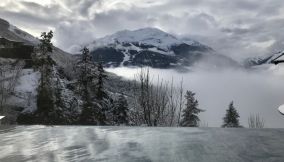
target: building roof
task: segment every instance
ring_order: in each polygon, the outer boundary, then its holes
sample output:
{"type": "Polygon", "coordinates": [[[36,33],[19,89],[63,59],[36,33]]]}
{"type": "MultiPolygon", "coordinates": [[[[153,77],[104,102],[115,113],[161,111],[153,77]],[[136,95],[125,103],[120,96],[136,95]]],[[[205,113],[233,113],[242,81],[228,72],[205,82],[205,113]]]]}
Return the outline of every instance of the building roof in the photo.
{"type": "Polygon", "coordinates": [[[10,39],[3,37],[0,36],[0,39],[3,40],[12,42],[23,43],[23,42],[18,41],[10,39]]]}

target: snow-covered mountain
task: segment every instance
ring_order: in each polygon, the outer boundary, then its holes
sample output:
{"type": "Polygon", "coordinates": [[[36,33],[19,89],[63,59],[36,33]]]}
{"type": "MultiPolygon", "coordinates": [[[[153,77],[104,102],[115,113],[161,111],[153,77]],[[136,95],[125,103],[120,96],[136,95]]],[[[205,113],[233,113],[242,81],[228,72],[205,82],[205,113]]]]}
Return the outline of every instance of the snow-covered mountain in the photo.
{"type": "MultiPolygon", "coordinates": [[[[132,31],[126,30],[120,31],[112,35],[107,36],[96,41],[97,45],[105,46],[107,45],[119,43],[124,44],[122,43],[127,43],[131,44],[132,43],[136,43],[144,45],[152,46],[156,48],[159,50],[166,52],[171,52],[170,50],[172,46],[177,46],[183,44],[185,44],[195,46],[200,46],[207,47],[193,40],[186,39],[182,40],[180,40],[174,36],[160,30],[156,28],[142,28],[144,29],[140,29],[132,31]]],[[[210,49],[209,47],[206,48],[210,49]]]]}
{"type": "Polygon", "coordinates": [[[280,52],[275,53],[268,56],[267,56],[252,58],[247,59],[244,64],[248,67],[251,66],[255,66],[265,64],[276,64],[280,62],[278,61],[284,60],[284,51],[280,51],[280,52]]]}
{"type": "MultiPolygon", "coordinates": [[[[167,68],[173,66],[182,65],[187,66],[191,65],[201,59],[205,57],[210,57],[214,56],[221,57],[215,53],[213,49],[196,41],[189,38],[180,39],[159,29],[155,28],[142,28],[134,31],[126,30],[120,31],[111,35],[106,36],[102,38],[96,40],[88,46],[91,50],[95,61],[100,61],[104,62],[107,66],[141,66],[145,65],[155,67],[163,68],[167,68]]],[[[232,61],[228,58],[224,56],[223,58],[232,61]]]]}
{"type": "Polygon", "coordinates": [[[37,39],[31,35],[21,30],[15,26],[12,25],[8,22],[7,21],[0,18],[0,37],[15,41],[19,42],[23,42],[30,45],[39,43],[38,39],[37,39]]]}

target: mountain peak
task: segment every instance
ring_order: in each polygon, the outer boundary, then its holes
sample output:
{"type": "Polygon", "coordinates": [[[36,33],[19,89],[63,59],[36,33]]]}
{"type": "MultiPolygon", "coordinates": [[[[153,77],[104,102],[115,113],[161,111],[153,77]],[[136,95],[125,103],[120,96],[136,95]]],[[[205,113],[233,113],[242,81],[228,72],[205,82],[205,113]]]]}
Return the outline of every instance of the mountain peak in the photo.
{"type": "Polygon", "coordinates": [[[102,38],[98,39],[92,44],[88,46],[91,50],[94,60],[98,60],[101,59],[108,66],[126,66],[131,65],[137,66],[145,65],[155,67],[169,67],[179,65],[188,65],[212,50],[210,47],[201,44],[196,41],[189,39],[181,39],[174,36],[157,28],[148,27],[134,30],[127,30],[119,31],[111,35],[108,35],[102,38]]]}
{"type": "Polygon", "coordinates": [[[142,32],[147,33],[158,34],[162,34],[163,35],[164,34],[169,35],[169,34],[162,30],[157,28],[151,27],[144,27],[146,28],[142,28],[134,30],[131,32],[144,33],[142,32]]]}
{"type": "Polygon", "coordinates": [[[149,33],[154,34],[167,34],[166,32],[160,29],[153,27],[144,27],[146,28],[141,28],[133,30],[124,30],[116,32],[115,34],[130,33],[128,32],[133,33],[142,33],[142,34],[144,33],[151,34],[149,33]]]}
{"type": "Polygon", "coordinates": [[[185,43],[174,36],[163,31],[157,28],[147,27],[148,28],[143,28],[135,30],[127,30],[119,31],[111,35],[108,35],[104,37],[97,40],[96,42],[98,46],[106,46],[111,44],[115,44],[120,43],[118,44],[127,43],[131,43],[148,45],[157,47],[164,50],[167,50],[174,45],[185,43]]]}

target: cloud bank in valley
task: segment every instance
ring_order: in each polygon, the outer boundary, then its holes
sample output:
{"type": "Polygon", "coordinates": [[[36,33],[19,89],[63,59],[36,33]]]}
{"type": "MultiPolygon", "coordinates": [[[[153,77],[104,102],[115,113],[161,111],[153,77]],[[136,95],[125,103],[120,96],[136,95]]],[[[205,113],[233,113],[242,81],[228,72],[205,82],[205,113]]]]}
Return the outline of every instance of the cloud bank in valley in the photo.
{"type": "Polygon", "coordinates": [[[159,1],[155,0],[84,0],[21,0],[17,1],[9,0],[1,0],[0,5],[0,17],[1,17],[37,36],[43,31],[51,29],[55,30],[55,44],[64,49],[71,52],[77,45],[88,43],[99,37],[121,30],[128,29],[132,30],[144,27],[156,27],[178,36],[188,36],[212,47],[219,52],[238,59],[265,54],[282,50],[284,46],[284,35],[282,29],[284,25],[284,1],[280,0],[271,1],[267,0],[260,1],[256,0],[235,0],[230,2],[223,0],[201,0],[197,1],[193,0],[163,0],[159,1]]]}
{"type": "MultiPolygon", "coordinates": [[[[190,90],[196,93],[196,98],[199,100],[200,108],[205,109],[205,112],[200,113],[202,124],[207,123],[211,127],[220,127],[223,121],[223,118],[230,102],[233,101],[240,115],[240,120],[242,125],[248,127],[248,117],[252,114],[258,114],[265,120],[265,127],[274,128],[284,128],[283,123],[283,116],[277,110],[280,105],[284,104],[284,86],[283,82],[284,78],[284,66],[279,66],[269,65],[269,67],[259,67],[253,70],[249,71],[242,69],[227,68],[222,70],[218,69],[194,68],[188,73],[180,73],[174,70],[156,69],[149,69],[154,82],[158,77],[169,82],[173,78],[176,85],[178,86],[182,78],[184,85],[184,90],[190,90]]],[[[132,79],[135,74],[139,73],[140,69],[122,67],[120,68],[111,68],[107,71],[132,79]]]]}

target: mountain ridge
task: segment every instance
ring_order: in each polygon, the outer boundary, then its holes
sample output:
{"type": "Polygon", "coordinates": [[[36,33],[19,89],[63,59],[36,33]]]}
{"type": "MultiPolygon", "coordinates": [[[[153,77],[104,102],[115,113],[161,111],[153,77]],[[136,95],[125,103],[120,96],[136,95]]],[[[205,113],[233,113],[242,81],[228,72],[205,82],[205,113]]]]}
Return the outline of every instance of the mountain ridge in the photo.
{"type": "Polygon", "coordinates": [[[194,40],[185,40],[179,39],[176,37],[157,28],[149,27],[145,28],[142,28],[134,30],[124,30],[116,32],[113,34],[100,38],[96,40],[99,44],[97,45],[105,45],[114,44],[115,42],[124,43],[131,43],[135,42],[158,47],[161,49],[166,50],[173,45],[184,44],[199,46],[206,46],[194,40]]]}
{"type": "MultiPolygon", "coordinates": [[[[35,46],[40,43],[38,39],[30,34],[22,30],[11,24],[7,21],[3,19],[0,18],[0,37],[1,37],[14,42],[20,42],[30,46],[35,46]]],[[[53,46],[53,49],[54,51],[51,56],[58,65],[63,67],[68,66],[67,64],[74,61],[74,59],[72,55],[60,49],[55,46],[53,46]]]]}
{"type": "Polygon", "coordinates": [[[256,66],[266,64],[277,64],[280,62],[278,61],[284,60],[284,51],[279,51],[279,52],[268,55],[262,56],[261,57],[249,58],[244,61],[245,66],[250,67],[252,66],[256,66]]]}
{"type": "Polygon", "coordinates": [[[90,50],[94,58],[94,61],[99,61],[103,62],[107,66],[111,66],[115,67],[122,66],[149,66],[157,68],[169,68],[179,66],[190,66],[204,58],[215,56],[219,58],[222,57],[229,61],[233,62],[233,60],[228,57],[221,55],[217,54],[212,48],[189,38],[184,39],[180,39],[174,36],[159,29],[155,28],[148,27],[135,30],[125,30],[119,31],[113,34],[97,39],[92,43],[87,46],[90,50]]]}

